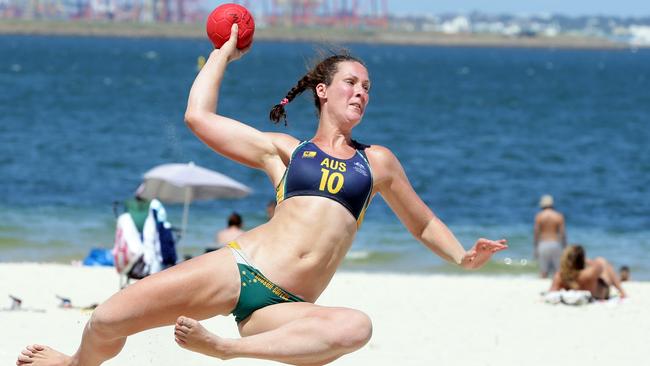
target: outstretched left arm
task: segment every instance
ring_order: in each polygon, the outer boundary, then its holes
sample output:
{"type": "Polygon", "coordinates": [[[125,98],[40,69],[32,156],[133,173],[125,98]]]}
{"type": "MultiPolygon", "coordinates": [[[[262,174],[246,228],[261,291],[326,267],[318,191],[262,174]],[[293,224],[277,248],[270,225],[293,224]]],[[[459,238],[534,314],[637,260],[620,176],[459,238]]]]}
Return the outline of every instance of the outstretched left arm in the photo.
{"type": "Polygon", "coordinates": [[[487,262],[495,252],[508,248],[505,239],[496,241],[480,238],[472,248],[466,251],[446,225],[434,215],[413,189],[400,163],[391,151],[384,147],[374,145],[369,149],[368,154],[377,182],[376,189],[411,233],[415,237],[431,250],[444,259],[457,264],[467,269],[474,269],[479,268],[487,262]]]}

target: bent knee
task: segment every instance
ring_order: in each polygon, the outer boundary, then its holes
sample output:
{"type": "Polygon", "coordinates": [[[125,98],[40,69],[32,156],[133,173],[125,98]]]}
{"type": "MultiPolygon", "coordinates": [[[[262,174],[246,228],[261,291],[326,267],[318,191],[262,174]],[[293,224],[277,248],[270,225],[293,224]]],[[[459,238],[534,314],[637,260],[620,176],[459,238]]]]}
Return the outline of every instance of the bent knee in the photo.
{"type": "Polygon", "coordinates": [[[607,258],[601,257],[597,257],[593,260],[604,265],[609,265],[609,262],[605,259],[607,258]]]}
{"type": "Polygon", "coordinates": [[[360,311],[351,309],[340,309],[334,314],[333,319],[336,324],[331,328],[333,331],[333,342],[338,347],[346,349],[355,350],[364,346],[370,339],[372,335],[372,323],[370,318],[364,313],[360,311]]]}
{"type": "Polygon", "coordinates": [[[92,315],[88,322],[87,327],[88,330],[105,338],[116,338],[129,335],[127,333],[127,327],[123,318],[116,315],[104,306],[100,305],[94,310],[92,315]]]}
{"type": "Polygon", "coordinates": [[[594,262],[599,264],[602,266],[603,270],[607,269],[612,266],[611,265],[604,257],[596,257],[594,260],[594,262]]]}

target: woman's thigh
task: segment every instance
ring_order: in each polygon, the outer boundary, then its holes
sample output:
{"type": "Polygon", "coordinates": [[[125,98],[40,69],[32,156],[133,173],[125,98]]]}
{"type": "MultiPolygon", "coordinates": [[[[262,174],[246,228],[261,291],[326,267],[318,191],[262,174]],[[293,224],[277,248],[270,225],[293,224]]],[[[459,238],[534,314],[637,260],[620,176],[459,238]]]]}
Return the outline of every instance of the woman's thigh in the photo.
{"type": "Polygon", "coordinates": [[[240,289],[238,270],[230,249],[222,249],[199,256],[147,277],[118,292],[96,309],[93,317],[95,321],[109,324],[119,329],[119,333],[126,335],[155,327],[172,324],[178,316],[183,315],[201,320],[215,316],[228,314],[236,305],[240,289]]]}
{"type": "Polygon", "coordinates": [[[600,300],[604,300],[609,299],[610,289],[610,284],[605,278],[601,277],[597,279],[597,282],[595,294],[591,294],[597,299],[600,300]]]}
{"type": "Polygon", "coordinates": [[[307,302],[289,302],[268,306],[257,310],[248,318],[243,321],[239,324],[239,331],[242,336],[248,336],[277,329],[292,322],[299,320],[318,319],[332,326],[366,324],[370,327],[370,319],[361,311],[353,309],[341,307],[331,307],[318,305],[307,302]]]}

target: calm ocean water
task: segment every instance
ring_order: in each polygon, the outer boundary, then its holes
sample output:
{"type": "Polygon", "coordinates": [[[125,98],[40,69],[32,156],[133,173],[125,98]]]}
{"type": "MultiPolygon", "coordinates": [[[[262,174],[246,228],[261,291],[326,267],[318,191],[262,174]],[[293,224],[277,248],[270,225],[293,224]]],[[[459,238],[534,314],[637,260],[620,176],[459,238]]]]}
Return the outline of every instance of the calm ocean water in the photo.
{"type": "MultiPolygon", "coordinates": [[[[532,223],[540,194],[554,194],[557,208],[566,215],[569,241],[585,244],[589,256],[604,255],[616,265],[630,265],[634,279],[650,280],[650,143],[650,50],[583,50],[425,47],[352,44],[347,47],[367,62],[373,83],[370,106],[354,137],[363,142],[387,145],[396,152],[417,191],[468,248],[478,236],[509,239],[510,250],[500,253],[482,273],[534,276],[537,267],[532,258],[532,223]]],[[[247,228],[263,222],[265,203],[273,197],[273,189],[263,173],[239,166],[209,151],[185,126],[182,119],[189,88],[196,72],[196,57],[209,53],[209,42],[198,40],[0,36],[0,261],[66,261],[82,258],[92,246],[111,247],[115,221],[111,202],[128,198],[138,185],[143,173],[159,163],[191,161],[227,174],[253,188],[255,193],[245,199],[193,203],[190,210],[189,231],[181,243],[183,253],[199,254],[233,209],[243,214],[247,228]]],[[[268,112],[296,82],[315,53],[313,44],[257,42],[246,58],[231,65],[222,89],[220,111],[266,131],[285,131],[304,139],[310,138],[317,123],[310,98],[302,98],[288,107],[289,127],[274,126],[267,120],[268,112]]],[[[379,196],[374,201],[344,267],[352,270],[459,273],[413,240],[379,196]]],[[[173,224],[180,226],[181,206],[167,205],[173,224]]]]}

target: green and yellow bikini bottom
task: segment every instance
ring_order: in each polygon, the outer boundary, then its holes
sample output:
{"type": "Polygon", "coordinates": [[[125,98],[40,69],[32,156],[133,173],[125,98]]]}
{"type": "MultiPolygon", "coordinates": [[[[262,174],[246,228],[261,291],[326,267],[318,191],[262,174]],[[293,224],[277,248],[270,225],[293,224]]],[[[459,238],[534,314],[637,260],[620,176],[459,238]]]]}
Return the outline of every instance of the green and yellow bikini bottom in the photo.
{"type": "Polygon", "coordinates": [[[305,301],[283,289],[269,280],[254,266],[250,263],[244,255],[239,245],[235,241],[228,243],[228,247],[231,249],[236,260],[239,271],[241,282],[241,286],[240,295],[237,304],[232,313],[235,317],[236,322],[239,323],[249,317],[255,311],[261,308],[271,305],[289,302],[303,302],[305,301]]]}

